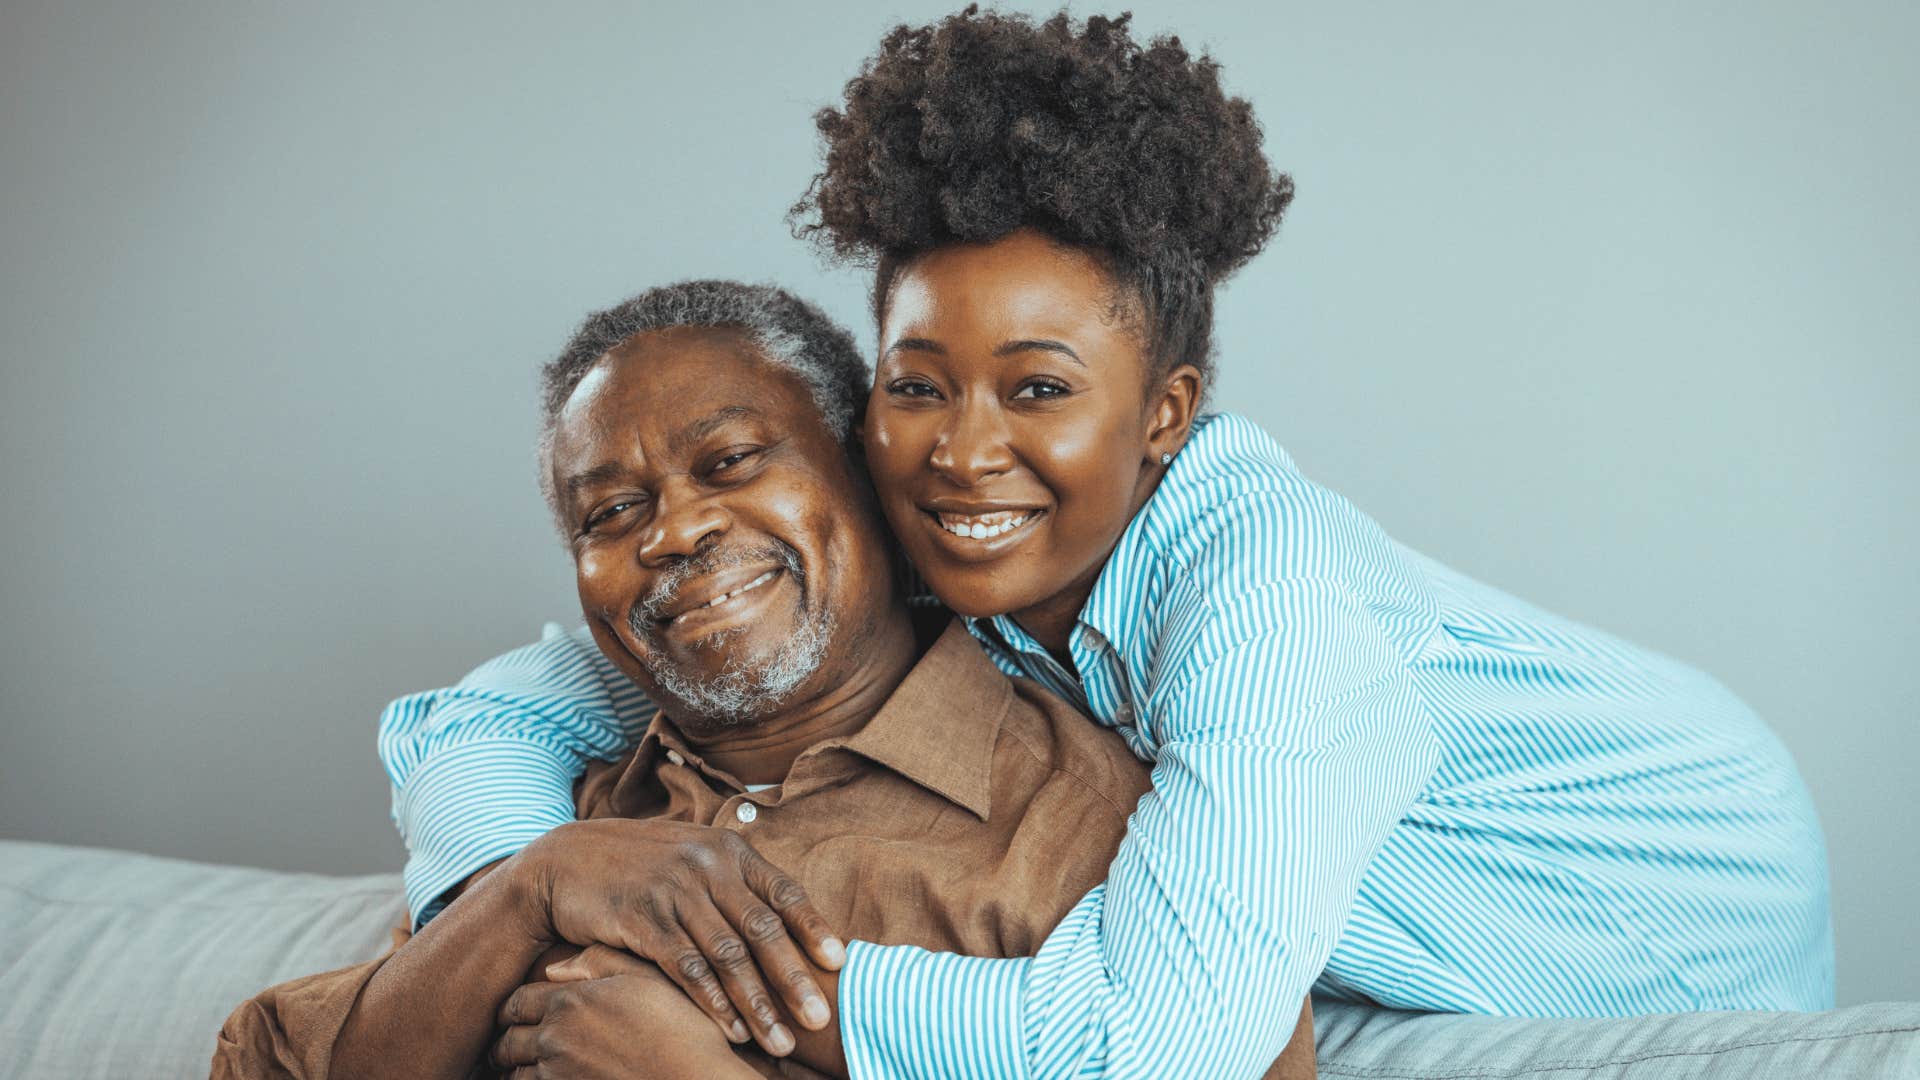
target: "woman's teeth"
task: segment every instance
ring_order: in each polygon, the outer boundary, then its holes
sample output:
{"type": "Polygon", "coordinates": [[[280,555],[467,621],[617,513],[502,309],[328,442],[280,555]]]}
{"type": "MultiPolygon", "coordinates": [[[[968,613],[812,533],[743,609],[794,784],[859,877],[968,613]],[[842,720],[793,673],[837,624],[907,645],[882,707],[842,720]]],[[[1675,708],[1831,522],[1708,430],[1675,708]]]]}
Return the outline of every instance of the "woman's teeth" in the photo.
{"type": "Polygon", "coordinates": [[[1005,534],[1025,524],[1030,516],[1027,512],[1016,513],[1004,512],[980,516],[964,516],[943,513],[936,515],[941,527],[955,536],[976,539],[989,539],[1005,534]]]}

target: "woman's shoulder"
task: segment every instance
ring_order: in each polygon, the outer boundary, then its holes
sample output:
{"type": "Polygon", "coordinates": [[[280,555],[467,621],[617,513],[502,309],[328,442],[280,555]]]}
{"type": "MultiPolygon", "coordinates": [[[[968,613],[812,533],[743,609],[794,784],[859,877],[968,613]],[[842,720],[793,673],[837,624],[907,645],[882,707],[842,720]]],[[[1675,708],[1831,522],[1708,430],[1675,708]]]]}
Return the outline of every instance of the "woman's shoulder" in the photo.
{"type": "Polygon", "coordinates": [[[1384,556],[1390,544],[1382,529],[1344,497],[1304,476],[1278,441],[1256,422],[1237,414],[1221,413],[1200,417],[1188,443],[1177,456],[1142,513],[1161,551],[1173,564],[1191,571],[1210,561],[1233,576],[1327,576],[1337,573],[1344,560],[1369,553],[1384,556]]]}
{"type": "Polygon", "coordinates": [[[1158,572],[1141,595],[1152,598],[1170,634],[1205,635],[1222,626],[1238,634],[1251,627],[1310,619],[1302,604],[1357,602],[1392,627],[1407,651],[1433,627],[1438,603],[1420,566],[1371,519],[1346,498],[1304,476],[1274,438],[1251,419],[1230,414],[1205,416],[1141,514],[1141,543],[1152,548],[1158,572]]]}

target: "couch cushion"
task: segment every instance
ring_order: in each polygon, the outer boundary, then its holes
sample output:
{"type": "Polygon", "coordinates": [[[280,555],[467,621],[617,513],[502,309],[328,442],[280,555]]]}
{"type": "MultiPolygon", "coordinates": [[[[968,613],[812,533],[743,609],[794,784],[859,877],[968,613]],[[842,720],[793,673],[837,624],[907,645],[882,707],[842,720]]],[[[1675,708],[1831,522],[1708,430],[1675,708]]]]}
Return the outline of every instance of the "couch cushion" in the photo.
{"type": "Polygon", "coordinates": [[[0,841],[0,1063],[0,1074],[31,1078],[130,1077],[206,1077],[217,1031],[231,1009],[269,984],[379,956],[390,944],[390,928],[404,921],[399,874],[337,877],[219,866],[105,850],[0,841]]]}
{"type": "MultiPolygon", "coordinates": [[[[220,1024],[234,1007],[266,985],[376,957],[388,947],[390,929],[403,921],[399,874],[335,877],[219,866],[112,851],[0,841],[0,1072],[27,1080],[97,1077],[205,1077],[220,1024]]],[[[1608,1020],[1537,1020],[1405,1013],[1317,999],[1316,1034],[1322,1076],[1379,1080],[1920,1080],[1920,1004],[1865,1005],[1818,1014],[1705,1013],[1608,1020]]]]}
{"type": "Polygon", "coordinates": [[[1710,1012],[1611,1019],[1546,1020],[1412,1013],[1315,1000],[1316,1040],[1321,1077],[1379,1080],[1920,1080],[1920,1003],[1880,1003],[1816,1013],[1710,1012]]]}

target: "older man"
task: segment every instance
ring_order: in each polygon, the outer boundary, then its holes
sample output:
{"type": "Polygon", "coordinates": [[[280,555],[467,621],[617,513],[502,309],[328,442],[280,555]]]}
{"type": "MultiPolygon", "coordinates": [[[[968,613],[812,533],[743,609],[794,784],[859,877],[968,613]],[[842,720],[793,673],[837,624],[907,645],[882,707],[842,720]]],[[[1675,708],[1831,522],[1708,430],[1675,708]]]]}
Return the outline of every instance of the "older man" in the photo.
{"type": "MultiPolygon", "coordinates": [[[[541,1075],[756,1076],[707,1016],[731,1018],[727,995],[749,1003],[732,1033],[832,1070],[838,1044],[810,970],[777,927],[803,926],[822,966],[835,965],[838,944],[826,924],[863,939],[983,956],[1025,955],[1104,873],[1148,776],[1121,742],[1033,684],[1007,678],[944,613],[910,611],[893,572],[889,542],[847,438],[865,374],[850,340],[815,310],[780,291],[714,281],[660,288],[591,318],[547,374],[543,481],[574,558],[581,603],[598,655],[632,683],[608,694],[644,693],[663,708],[625,759],[593,770],[575,794],[579,823],[561,826],[485,876],[386,959],[273,987],[240,1007],[222,1030],[215,1076],[468,1076],[492,1045],[498,1067],[542,1067],[541,1075]],[[569,965],[578,982],[542,982],[557,945],[595,946],[569,965]],[[610,945],[662,959],[676,970],[669,976],[610,945]],[[784,973],[768,991],[756,972],[784,973]]],[[[1271,1076],[1312,1076],[1311,1026],[1306,1012],[1271,1076]]],[[[509,666],[567,662],[580,641],[564,639],[507,658],[509,666]]]]}

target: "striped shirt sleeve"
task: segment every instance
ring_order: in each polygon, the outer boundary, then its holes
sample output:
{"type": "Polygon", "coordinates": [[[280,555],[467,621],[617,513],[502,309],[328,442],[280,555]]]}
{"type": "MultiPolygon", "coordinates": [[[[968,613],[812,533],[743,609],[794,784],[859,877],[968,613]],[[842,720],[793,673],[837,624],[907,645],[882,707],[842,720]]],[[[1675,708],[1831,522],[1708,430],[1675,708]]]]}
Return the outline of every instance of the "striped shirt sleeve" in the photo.
{"type": "MultiPolygon", "coordinates": [[[[1029,960],[974,960],[862,943],[852,951],[840,984],[843,1044],[855,1079],[1020,1076],[1258,1076],[1282,1050],[1302,1000],[1334,948],[1370,858],[1437,768],[1440,749],[1403,657],[1403,636],[1361,579],[1334,573],[1225,575],[1230,586],[1203,590],[1184,574],[1158,609],[1164,640],[1180,643],[1147,693],[1140,733],[1156,759],[1151,790],[1139,803],[1105,883],[1085,897],[1029,960]]],[[[1230,539],[1219,557],[1243,569],[1251,552],[1230,539]]]]}
{"type": "Polygon", "coordinates": [[[573,785],[590,758],[614,759],[640,737],[655,711],[650,701],[602,655],[584,626],[566,634],[555,627],[543,640],[488,661],[453,687],[413,694],[392,702],[381,715],[378,748],[392,787],[392,816],[409,853],[403,876],[408,907],[415,930],[439,912],[444,894],[480,867],[513,854],[550,829],[574,819],[573,785]]]}

